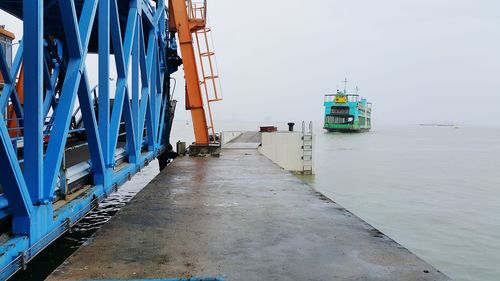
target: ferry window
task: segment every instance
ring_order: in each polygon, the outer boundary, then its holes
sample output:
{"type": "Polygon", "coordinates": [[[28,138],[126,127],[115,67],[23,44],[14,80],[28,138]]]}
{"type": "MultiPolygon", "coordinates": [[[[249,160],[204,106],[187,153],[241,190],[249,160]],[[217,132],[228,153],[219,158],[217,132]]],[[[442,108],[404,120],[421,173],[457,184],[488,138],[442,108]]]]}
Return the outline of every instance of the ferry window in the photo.
{"type": "Polygon", "coordinates": [[[348,114],[349,112],[349,107],[340,107],[336,106],[338,107],[332,107],[331,109],[331,113],[336,114],[348,114]]]}

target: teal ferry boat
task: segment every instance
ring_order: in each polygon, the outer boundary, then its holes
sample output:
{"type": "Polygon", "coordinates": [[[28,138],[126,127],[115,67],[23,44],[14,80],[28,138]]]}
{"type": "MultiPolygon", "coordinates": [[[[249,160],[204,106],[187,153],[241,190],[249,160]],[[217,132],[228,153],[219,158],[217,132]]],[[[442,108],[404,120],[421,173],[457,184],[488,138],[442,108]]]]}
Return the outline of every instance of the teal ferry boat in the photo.
{"type": "Polygon", "coordinates": [[[336,94],[329,94],[325,95],[324,105],[325,109],[324,129],[332,132],[336,131],[339,132],[356,132],[367,131],[371,129],[371,104],[364,98],[360,98],[359,94],[348,94],[346,89],[342,91],[338,90],[336,94]]]}

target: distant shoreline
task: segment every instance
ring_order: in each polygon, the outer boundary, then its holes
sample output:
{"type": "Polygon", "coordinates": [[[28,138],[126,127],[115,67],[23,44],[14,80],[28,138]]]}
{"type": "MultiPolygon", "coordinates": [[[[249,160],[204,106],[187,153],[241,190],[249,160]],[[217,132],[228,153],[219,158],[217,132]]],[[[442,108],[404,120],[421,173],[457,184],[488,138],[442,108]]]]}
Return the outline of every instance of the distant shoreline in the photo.
{"type": "Polygon", "coordinates": [[[453,127],[457,125],[450,124],[446,124],[430,123],[425,123],[423,124],[419,124],[419,126],[430,126],[445,127],[453,127]]]}

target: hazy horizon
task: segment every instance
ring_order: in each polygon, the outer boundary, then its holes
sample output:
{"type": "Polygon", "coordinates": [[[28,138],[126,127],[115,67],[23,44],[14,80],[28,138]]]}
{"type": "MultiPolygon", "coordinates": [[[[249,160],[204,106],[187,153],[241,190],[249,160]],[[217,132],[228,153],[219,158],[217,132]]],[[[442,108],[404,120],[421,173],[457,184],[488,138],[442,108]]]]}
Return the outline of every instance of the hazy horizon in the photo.
{"type": "MultiPolygon", "coordinates": [[[[361,95],[373,102],[373,124],[411,124],[438,122],[492,127],[499,123],[487,105],[497,107],[500,102],[500,50],[500,39],[497,35],[500,30],[500,1],[487,0],[473,1],[432,0],[330,1],[250,1],[243,4],[225,0],[208,0],[208,13],[213,33],[225,101],[213,106],[217,119],[243,121],[323,120],[323,95],[343,87],[342,80],[347,77],[350,91],[358,85],[361,95]]],[[[181,100],[176,115],[181,120],[190,119],[190,114],[184,110],[183,91],[183,74],[180,70],[174,76],[178,82],[175,96],[181,100]]],[[[22,25],[1,11],[2,23],[21,38],[22,25]]]]}

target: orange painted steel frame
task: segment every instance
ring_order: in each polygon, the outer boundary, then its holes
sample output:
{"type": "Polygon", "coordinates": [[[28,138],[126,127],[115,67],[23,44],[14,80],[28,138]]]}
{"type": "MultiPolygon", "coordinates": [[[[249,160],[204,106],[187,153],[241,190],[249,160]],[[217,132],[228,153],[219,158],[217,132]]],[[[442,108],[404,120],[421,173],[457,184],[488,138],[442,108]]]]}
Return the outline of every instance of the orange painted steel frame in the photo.
{"type": "MultiPolygon", "coordinates": [[[[177,32],[181,54],[183,62],[186,85],[186,109],[191,110],[195,139],[195,143],[199,145],[208,145],[210,141],[209,139],[207,122],[205,113],[196,60],[193,44],[193,38],[192,33],[205,27],[205,18],[190,18],[188,14],[188,7],[185,0],[169,0],[169,6],[170,18],[169,27],[171,32],[177,32]]],[[[189,9],[193,8],[190,5],[189,9]]]]}

